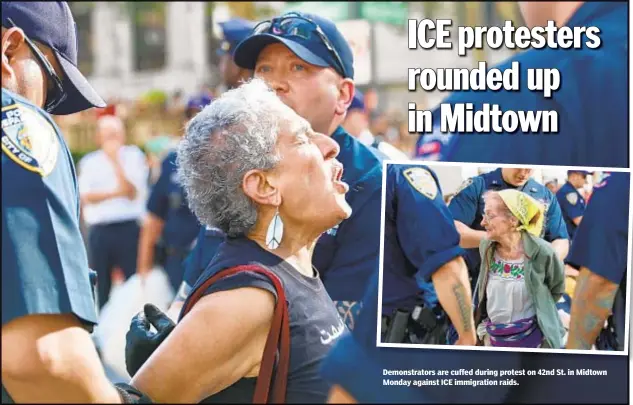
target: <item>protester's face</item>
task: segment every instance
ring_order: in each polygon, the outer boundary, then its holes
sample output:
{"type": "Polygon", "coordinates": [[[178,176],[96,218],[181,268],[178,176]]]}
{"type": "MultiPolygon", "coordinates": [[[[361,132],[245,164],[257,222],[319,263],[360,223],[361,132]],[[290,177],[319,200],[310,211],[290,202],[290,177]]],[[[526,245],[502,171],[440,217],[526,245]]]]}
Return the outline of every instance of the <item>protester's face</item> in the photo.
{"type": "Polygon", "coordinates": [[[298,57],[282,43],[275,43],[265,47],[259,54],[254,74],[268,83],[276,92],[283,102],[308,121],[315,131],[328,134],[331,125],[337,113],[341,114],[345,109],[341,110],[341,83],[343,79],[331,68],[324,68],[309,64],[298,57]]]}
{"type": "Polygon", "coordinates": [[[344,121],[342,125],[345,130],[351,135],[356,137],[360,136],[361,133],[368,128],[368,122],[367,115],[363,111],[359,110],[353,110],[348,112],[344,121]]]}
{"type": "Polygon", "coordinates": [[[508,212],[502,200],[498,197],[491,197],[486,199],[484,210],[484,215],[481,224],[486,231],[488,240],[498,240],[505,235],[514,231],[516,227],[516,223],[508,212]]]}
{"type": "Polygon", "coordinates": [[[526,184],[530,178],[533,172],[533,169],[511,168],[503,168],[502,173],[503,179],[508,183],[515,187],[520,187],[526,184]]]}
{"type": "Polygon", "coordinates": [[[339,152],[338,144],[329,137],[313,131],[306,121],[290,111],[292,115],[281,128],[277,142],[277,151],[282,159],[271,173],[270,183],[279,190],[281,197],[280,214],[284,221],[289,221],[303,227],[314,228],[316,232],[323,232],[337,224],[351,215],[351,209],[345,199],[345,195],[348,190],[347,184],[341,181],[342,165],[335,159],[339,152]]]}
{"type": "MultiPolygon", "coordinates": [[[[24,32],[18,28],[7,29],[3,27],[1,43],[2,49],[2,87],[23,97],[40,107],[44,106],[51,83],[44,69],[26,42],[24,32]]],[[[34,43],[50,63],[58,76],[62,77],[59,65],[51,49],[34,41],[34,43]]]]}

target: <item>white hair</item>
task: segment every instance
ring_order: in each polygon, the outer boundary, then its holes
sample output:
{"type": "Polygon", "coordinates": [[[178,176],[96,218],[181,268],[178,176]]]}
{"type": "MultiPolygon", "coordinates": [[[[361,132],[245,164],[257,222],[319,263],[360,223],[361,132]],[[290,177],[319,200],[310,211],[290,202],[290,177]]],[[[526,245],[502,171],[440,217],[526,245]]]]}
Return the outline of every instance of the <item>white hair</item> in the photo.
{"type": "Polygon", "coordinates": [[[177,156],[178,176],[187,196],[190,208],[203,224],[220,228],[229,236],[233,237],[246,234],[257,223],[257,211],[255,203],[245,195],[242,186],[244,175],[251,170],[269,170],[275,167],[280,159],[276,151],[277,136],[283,123],[295,117],[303,120],[287,107],[261,79],[252,79],[240,86],[224,93],[201,111],[186,126],[185,135],[179,145],[177,156]]]}

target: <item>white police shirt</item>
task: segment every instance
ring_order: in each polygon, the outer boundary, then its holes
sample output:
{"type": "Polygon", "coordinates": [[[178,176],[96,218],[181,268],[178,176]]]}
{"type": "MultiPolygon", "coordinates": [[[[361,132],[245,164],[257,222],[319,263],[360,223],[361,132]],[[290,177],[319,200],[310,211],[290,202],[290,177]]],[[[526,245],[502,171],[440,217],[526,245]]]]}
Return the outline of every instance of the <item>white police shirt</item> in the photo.
{"type": "MultiPolygon", "coordinates": [[[[141,219],[145,213],[145,204],[148,194],[148,183],[149,169],[144,153],[135,145],[123,145],[119,151],[119,160],[125,176],[135,187],[137,192],[134,201],[124,197],[111,198],[94,204],[86,204],[82,206],[83,216],[87,225],[106,224],[141,219]]],[[[81,159],[78,165],[78,181],[80,194],[115,191],[119,186],[113,163],[101,149],[88,154],[81,159]]]]}

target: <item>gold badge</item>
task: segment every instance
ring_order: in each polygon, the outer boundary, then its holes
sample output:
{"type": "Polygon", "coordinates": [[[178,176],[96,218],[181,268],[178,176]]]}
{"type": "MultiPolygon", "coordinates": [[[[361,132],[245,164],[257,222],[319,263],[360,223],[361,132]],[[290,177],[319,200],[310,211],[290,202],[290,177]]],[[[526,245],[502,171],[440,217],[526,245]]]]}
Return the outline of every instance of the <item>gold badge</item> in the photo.
{"type": "Polygon", "coordinates": [[[404,171],[404,175],[407,180],[411,185],[414,188],[419,192],[430,199],[435,199],[438,193],[438,187],[435,179],[429,171],[425,169],[420,167],[421,168],[409,168],[404,171]]]}
{"type": "Polygon", "coordinates": [[[25,169],[38,173],[42,176],[46,176],[52,172],[56,163],[60,146],[55,129],[40,113],[31,107],[21,104],[14,104],[2,108],[2,151],[13,161],[25,169]]]}
{"type": "Polygon", "coordinates": [[[576,205],[578,201],[578,197],[577,193],[571,192],[566,195],[567,202],[568,201],[570,204],[575,205],[576,205]]]}

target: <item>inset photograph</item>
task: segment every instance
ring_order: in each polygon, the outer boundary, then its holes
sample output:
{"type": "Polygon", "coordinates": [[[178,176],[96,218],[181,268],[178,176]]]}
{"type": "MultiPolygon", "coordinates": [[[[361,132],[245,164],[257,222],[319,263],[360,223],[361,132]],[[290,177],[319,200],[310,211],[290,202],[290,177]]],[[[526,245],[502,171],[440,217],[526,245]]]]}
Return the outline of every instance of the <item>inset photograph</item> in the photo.
{"type": "Polygon", "coordinates": [[[493,166],[469,163],[421,162],[386,162],[383,178],[383,203],[377,345],[381,347],[429,348],[600,354],[628,354],[628,276],[631,264],[630,174],[623,169],[502,165],[493,166]]]}

